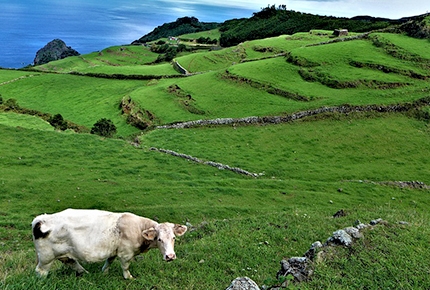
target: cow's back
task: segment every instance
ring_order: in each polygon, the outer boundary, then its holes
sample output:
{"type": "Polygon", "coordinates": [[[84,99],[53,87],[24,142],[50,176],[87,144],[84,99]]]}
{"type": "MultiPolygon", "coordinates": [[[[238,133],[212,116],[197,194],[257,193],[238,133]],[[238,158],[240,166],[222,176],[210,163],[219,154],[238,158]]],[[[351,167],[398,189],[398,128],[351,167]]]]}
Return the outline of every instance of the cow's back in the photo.
{"type": "Polygon", "coordinates": [[[33,219],[33,237],[35,242],[36,248],[42,251],[52,250],[56,256],[61,256],[68,257],[87,262],[97,262],[105,259],[114,253],[119,242],[120,233],[118,227],[118,221],[122,214],[98,210],[84,210],[68,209],[58,213],[41,215],[33,219]]]}

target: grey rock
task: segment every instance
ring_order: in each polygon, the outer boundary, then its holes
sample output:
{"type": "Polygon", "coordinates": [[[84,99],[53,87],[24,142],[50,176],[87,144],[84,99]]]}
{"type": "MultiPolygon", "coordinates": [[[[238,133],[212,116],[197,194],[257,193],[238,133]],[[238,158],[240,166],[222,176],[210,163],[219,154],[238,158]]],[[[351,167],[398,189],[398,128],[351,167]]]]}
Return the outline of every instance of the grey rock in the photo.
{"type": "Polygon", "coordinates": [[[381,222],[382,222],[382,218],[377,218],[379,219],[372,220],[370,221],[370,225],[375,225],[381,222]]]}
{"type": "Polygon", "coordinates": [[[246,277],[239,277],[232,281],[229,287],[226,288],[226,290],[260,290],[260,289],[256,283],[251,279],[250,278],[245,276],[246,277]]]}
{"type": "Polygon", "coordinates": [[[353,241],[351,236],[344,230],[337,230],[339,231],[335,231],[331,237],[327,239],[327,244],[343,245],[348,247],[351,246],[352,242],[353,241]]]}
{"type": "Polygon", "coordinates": [[[322,243],[319,241],[317,241],[313,243],[310,248],[304,255],[304,257],[305,257],[312,261],[314,260],[316,253],[318,249],[323,247],[322,243]]]}
{"type": "Polygon", "coordinates": [[[360,232],[361,230],[366,228],[369,226],[367,224],[359,223],[359,224],[355,226],[360,232]]]}
{"type": "Polygon", "coordinates": [[[353,238],[355,239],[359,239],[363,237],[363,235],[364,234],[360,233],[359,229],[358,229],[355,227],[348,227],[343,230],[353,238]]]}
{"type": "Polygon", "coordinates": [[[308,268],[308,262],[309,260],[305,257],[293,257],[289,259],[288,260],[288,261],[284,259],[280,262],[282,268],[278,271],[277,276],[278,280],[280,276],[286,276],[291,275],[293,276],[295,281],[300,282],[306,280],[309,276],[313,274],[312,270],[308,268]]]}

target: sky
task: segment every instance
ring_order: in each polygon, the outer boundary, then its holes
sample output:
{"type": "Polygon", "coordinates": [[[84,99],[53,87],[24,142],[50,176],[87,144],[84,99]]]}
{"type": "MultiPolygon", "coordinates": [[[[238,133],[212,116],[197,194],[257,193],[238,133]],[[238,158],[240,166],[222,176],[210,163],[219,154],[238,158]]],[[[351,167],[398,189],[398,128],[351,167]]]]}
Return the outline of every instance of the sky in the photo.
{"type": "MultiPolygon", "coordinates": [[[[232,0],[228,1],[210,0],[167,0],[137,1],[130,1],[130,4],[123,5],[122,3],[129,1],[107,0],[103,2],[109,2],[121,9],[138,9],[145,8],[161,14],[184,16],[194,16],[198,18],[202,21],[221,21],[233,18],[250,17],[253,13],[239,15],[238,11],[249,11],[256,12],[269,5],[276,5],[285,4],[288,10],[292,10],[320,15],[343,17],[351,17],[359,15],[367,15],[377,17],[396,19],[408,16],[414,16],[430,12],[430,1],[426,0],[341,0],[290,0],[276,3],[275,1],[265,0],[232,0]],[[223,8],[232,8],[231,13],[225,13],[229,10],[224,9],[222,14],[217,13],[221,7],[223,8]],[[212,8],[206,10],[201,7],[212,8]]],[[[90,1],[98,2],[93,0],[83,1],[86,2],[90,1]]]]}
{"type": "Polygon", "coordinates": [[[171,11],[175,11],[181,13],[193,12],[193,7],[199,5],[232,7],[250,10],[255,12],[269,5],[273,5],[277,6],[281,4],[287,5],[287,9],[308,13],[320,15],[343,17],[351,17],[359,15],[367,15],[377,17],[396,19],[408,16],[414,16],[430,12],[430,1],[426,0],[411,0],[407,1],[403,0],[334,0],[291,0],[282,2],[254,0],[232,0],[228,1],[206,0],[165,0],[156,2],[165,3],[167,7],[171,7],[171,11]]]}
{"type": "Polygon", "coordinates": [[[186,11],[190,7],[197,4],[203,4],[217,6],[223,6],[238,7],[258,11],[262,8],[272,4],[278,5],[283,4],[287,5],[287,9],[308,13],[320,15],[343,17],[351,17],[359,15],[365,15],[395,19],[401,18],[407,16],[413,16],[423,14],[430,11],[430,1],[426,0],[412,0],[408,1],[402,0],[316,0],[292,0],[280,2],[255,0],[235,0],[227,1],[205,0],[182,0],[178,1],[170,0],[166,0],[162,2],[168,3],[176,7],[180,10],[186,11]]]}
{"type": "MultiPolygon", "coordinates": [[[[325,0],[315,1],[291,0],[287,2],[287,9],[314,14],[341,17],[352,17],[360,15],[367,15],[375,17],[380,17],[394,19],[398,19],[403,17],[419,15],[430,12],[430,1],[426,0],[412,0],[408,1],[402,0],[339,0],[325,0]]],[[[260,1],[249,0],[252,2],[258,2],[260,1]]]]}

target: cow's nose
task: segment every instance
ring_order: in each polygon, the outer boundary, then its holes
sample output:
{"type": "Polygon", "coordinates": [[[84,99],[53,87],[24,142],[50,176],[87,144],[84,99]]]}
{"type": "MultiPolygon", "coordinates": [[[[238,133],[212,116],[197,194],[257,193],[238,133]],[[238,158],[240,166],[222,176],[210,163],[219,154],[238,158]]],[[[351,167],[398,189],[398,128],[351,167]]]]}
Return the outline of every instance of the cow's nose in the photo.
{"type": "Polygon", "coordinates": [[[165,259],[167,262],[172,261],[175,259],[176,259],[176,255],[173,253],[171,254],[166,254],[165,259]]]}

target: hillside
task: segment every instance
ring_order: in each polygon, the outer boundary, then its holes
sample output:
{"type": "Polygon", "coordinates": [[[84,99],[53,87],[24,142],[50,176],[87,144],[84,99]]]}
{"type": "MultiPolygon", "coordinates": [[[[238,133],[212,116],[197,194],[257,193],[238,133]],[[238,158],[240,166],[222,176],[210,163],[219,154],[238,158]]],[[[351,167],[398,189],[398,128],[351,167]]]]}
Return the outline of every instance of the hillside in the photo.
{"type": "Polygon", "coordinates": [[[210,22],[212,23],[204,22],[200,22],[197,18],[193,17],[181,17],[183,18],[178,18],[175,22],[167,23],[157,27],[151,32],[132,42],[132,44],[140,44],[160,39],[161,38],[175,37],[180,35],[199,32],[204,31],[215,29],[219,26],[219,23],[210,22]]]}
{"type": "MultiPolygon", "coordinates": [[[[430,42],[418,32],[428,29],[428,15],[383,29],[355,31],[348,26],[348,36],[333,36],[333,28],[311,29],[258,39],[251,38],[225,48],[197,44],[196,40],[234,31],[233,26],[223,32],[213,29],[178,36],[180,42],[156,39],[152,44],[115,46],[90,54],[75,56],[20,70],[0,70],[0,171],[0,289],[226,289],[234,278],[246,276],[268,290],[283,286],[289,289],[430,289],[428,248],[430,195],[430,42]],[[176,240],[177,261],[165,263],[156,249],[137,257],[130,265],[135,280],[122,280],[119,261],[114,261],[109,273],[100,273],[103,263],[84,265],[88,272],[77,278],[74,271],[57,261],[46,279],[39,279],[34,275],[35,257],[29,224],[35,215],[60,211],[66,208],[83,208],[135,213],[162,222],[167,221],[189,225],[189,232],[176,240]],[[281,259],[302,257],[316,240],[325,243],[335,231],[379,219],[383,220],[361,231],[363,236],[348,246],[330,247],[320,252],[309,266],[314,275],[300,283],[293,276],[277,277],[281,259]],[[112,139],[89,133],[99,119],[109,119],[117,128],[112,139]],[[49,122],[60,114],[67,126],[55,129],[49,122]],[[165,54],[175,50],[173,61],[165,61],[165,54]]],[[[225,22],[240,27],[252,19],[225,22]]],[[[281,8],[265,12],[286,15],[281,8]]]]}
{"type": "Polygon", "coordinates": [[[249,18],[235,19],[228,20],[223,23],[204,23],[193,17],[189,17],[179,18],[174,22],[164,24],[156,28],[151,32],[131,44],[140,44],[153,41],[164,38],[197,32],[206,31],[218,28],[221,32],[220,45],[224,47],[233,46],[248,40],[259,39],[276,36],[284,34],[293,34],[299,32],[307,32],[313,29],[330,30],[341,28],[356,32],[364,32],[379,29],[386,28],[391,25],[397,25],[415,19],[415,17],[404,18],[396,20],[378,17],[362,16],[358,16],[350,18],[345,18],[329,16],[322,16],[287,10],[285,5],[280,5],[277,7],[274,5],[270,5],[257,12],[253,13],[253,16],[249,18]]]}

